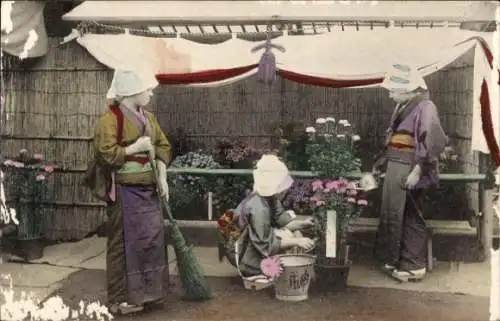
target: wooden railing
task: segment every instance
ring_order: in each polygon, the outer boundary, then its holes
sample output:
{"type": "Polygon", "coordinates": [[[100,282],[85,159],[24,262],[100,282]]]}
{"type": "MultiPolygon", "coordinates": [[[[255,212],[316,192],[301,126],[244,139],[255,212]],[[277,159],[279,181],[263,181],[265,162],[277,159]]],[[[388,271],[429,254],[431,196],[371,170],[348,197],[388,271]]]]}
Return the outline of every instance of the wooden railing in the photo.
{"type": "MultiPolygon", "coordinates": [[[[484,255],[489,258],[491,245],[494,236],[499,237],[493,234],[494,228],[493,195],[493,185],[488,183],[490,178],[485,174],[440,174],[440,180],[444,182],[453,182],[458,184],[479,183],[480,212],[475,215],[478,215],[479,221],[477,228],[470,225],[468,221],[446,220],[428,220],[427,223],[433,230],[435,234],[452,235],[476,236],[481,242],[484,247],[484,255]]],[[[252,175],[252,169],[211,169],[189,168],[167,168],[168,174],[180,174],[198,176],[207,176],[238,175],[245,176],[252,175]]],[[[188,221],[178,220],[179,225],[185,227],[205,227],[216,228],[216,222],[212,220],[211,193],[209,194],[209,217],[207,221],[188,221]]],[[[353,232],[364,232],[376,230],[378,223],[378,218],[360,218],[353,226],[353,232]]],[[[290,173],[293,177],[302,178],[319,178],[318,174],[308,171],[291,171],[290,173]]],[[[362,173],[352,173],[344,175],[346,179],[357,179],[361,178],[362,173]]]]}

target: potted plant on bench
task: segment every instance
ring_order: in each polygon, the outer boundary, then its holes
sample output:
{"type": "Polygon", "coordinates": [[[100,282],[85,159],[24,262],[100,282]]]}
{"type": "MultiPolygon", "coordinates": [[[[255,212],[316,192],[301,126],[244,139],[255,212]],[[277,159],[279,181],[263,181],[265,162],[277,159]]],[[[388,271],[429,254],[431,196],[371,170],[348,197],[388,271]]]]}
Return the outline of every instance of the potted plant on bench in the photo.
{"type": "Polygon", "coordinates": [[[350,267],[349,248],[347,241],[347,235],[352,224],[360,215],[362,210],[367,204],[355,182],[342,178],[351,173],[361,173],[361,161],[356,156],[356,145],[361,138],[354,133],[352,126],[347,120],[336,121],[332,117],[316,119],[316,127],[308,127],[306,131],[309,137],[306,149],[309,159],[310,170],[318,175],[318,179],[312,182],[313,195],[310,199],[316,224],[314,230],[318,243],[316,250],[317,259],[315,268],[317,280],[315,287],[321,286],[322,288],[331,290],[338,287],[346,287],[350,267]]]}
{"type": "Polygon", "coordinates": [[[342,178],[336,180],[329,180],[323,181],[319,180],[312,182],[315,193],[311,199],[315,207],[313,216],[315,220],[315,227],[314,231],[318,244],[316,248],[316,253],[317,257],[315,269],[318,283],[323,290],[344,289],[347,285],[347,281],[351,264],[349,257],[349,245],[347,240],[348,234],[352,225],[361,214],[363,209],[368,203],[362,196],[355,182],[342,178]]]}

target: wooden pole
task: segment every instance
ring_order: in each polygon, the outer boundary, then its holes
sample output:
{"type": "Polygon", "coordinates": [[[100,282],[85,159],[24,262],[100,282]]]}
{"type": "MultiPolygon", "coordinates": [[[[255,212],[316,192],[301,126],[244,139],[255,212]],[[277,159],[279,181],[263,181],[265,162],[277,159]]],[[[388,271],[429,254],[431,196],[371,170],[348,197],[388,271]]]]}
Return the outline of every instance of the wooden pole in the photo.
{"type": "Polygon", "coordinates": [[[482,193],[481,202],[482,213],[481,218],[481,243],[483,247],[485,260],[489,260],[491,256],[491,252],[493,237],[493,225],[494,221],[493,204],[493,190],[490,186],[485,186],[482,193]]]}
{"type": "MultiPolygon", "coordinates": [[[[493,235],[492,246],[489,250],[490,250],[491,285],[490,291],[490,307],[489,311],[490,315],[490,321],[500,321],[500,243],[500,234],[497,230],[497,234],[493,235]]],[[[500,168],[498,168],[496,175],[496,193],[494,202],[492,208],[493,214],[499,225],[498,228],[500,228],[500,168]]]]}

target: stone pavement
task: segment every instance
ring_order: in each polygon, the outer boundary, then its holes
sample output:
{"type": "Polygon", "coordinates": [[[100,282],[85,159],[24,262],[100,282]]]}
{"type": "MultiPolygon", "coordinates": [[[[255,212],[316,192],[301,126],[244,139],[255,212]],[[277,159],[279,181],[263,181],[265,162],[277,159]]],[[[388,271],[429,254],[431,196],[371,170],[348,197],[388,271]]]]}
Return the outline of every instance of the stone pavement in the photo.
{"type": "MultiPolygon", "coordinates": [[[[60,288],[61,282],[77,271],[86,270],[105,270],[106,239],[95,236],[73,243],[64,243],[46,247],[42,258],[28,263],[14,262],[0,264],[0,291],[10,287],[10,282],[6,277],[10,275],[16,298],[22,293],[31,292],[41,301],[60,288]]],[[[349,286],[372,288],[385,288],[411,291],[452,293],[472,295],[482,297],[488,297],[490,289],[490,272],[488,263],[459,263],[439,262],[433,272],[429,273],[426,279],[419,283],[400,284],[384,276],[369,263],[363,264],[356,262],[351,269],[349,280],[349,286]]],[[[207,276],[220,277],[234,277],[238,274],[228,262],[219,263],[217,257],[217,249],[213,247],[195,247],[194,251],[207,276]]],[[[169,251],[169,271],[176,276],[175,254],[170,246],[169,251]]]]}

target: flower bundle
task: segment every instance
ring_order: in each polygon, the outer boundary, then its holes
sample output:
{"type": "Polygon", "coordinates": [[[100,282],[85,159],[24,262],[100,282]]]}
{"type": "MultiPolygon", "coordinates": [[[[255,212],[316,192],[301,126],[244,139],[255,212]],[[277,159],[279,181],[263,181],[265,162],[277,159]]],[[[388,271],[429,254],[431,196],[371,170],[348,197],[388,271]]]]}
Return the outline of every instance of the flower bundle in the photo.
{"type": "Polygon", "coordinates": [[[322,177],[335,178],[354,172],[360,172],[361,166],[361,160],[356,157],[357,142],[360,140],[360,136],[355,133],[350,123],[346,120],[341,120],[337,121],[331,116],[326,118],[318,118],[316,121],[316,126],[307,127],[305,132],[309,135],[309,140],[306,148],[306,152],[309,157],[309,162],[310,170],[317,173],[322,177]]]}
{"type": "Polygon", "coordinates": [[[320,239],[323,238],[326,232],[326,211],[331,209],[336,211],[337,217],[337,235],[339,239],[339,243],[341,248],[345,246],[347,242],[347,235],[349,228],[360,216],[364,208],[368,205],[368,201],[363,196],[363,191],[358,187],[357,183],[343,178],[335,180],[316,180],[312,182],[312,189],[314,194],[310,199],[312,206],[316,209],[314,213],[315,223],[315,233],[320,239]]]}

